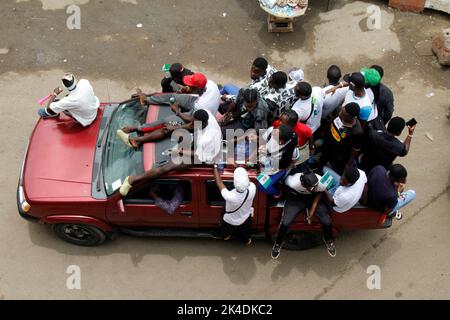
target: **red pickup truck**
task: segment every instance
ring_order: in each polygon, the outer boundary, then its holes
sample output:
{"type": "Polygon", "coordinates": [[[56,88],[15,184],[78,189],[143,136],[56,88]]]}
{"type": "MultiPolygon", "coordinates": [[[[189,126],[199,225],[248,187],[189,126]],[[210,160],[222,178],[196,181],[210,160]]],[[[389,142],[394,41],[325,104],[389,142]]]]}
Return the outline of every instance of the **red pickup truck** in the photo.
{"type": "MultiPolygon", "coordinates": [[[[18,211],[23,218],[50,225],[56,234],[64,240],[78,245],[89,246],[99,245],[119,231],[134,235],[145,236],[212,237],[217,228],[224,202],[214,181],[212,167],[199,165],[185,171],[172,172],[161,178],[130,192],[123,200],[118,190],[125,176],[137,174],[168,161],[169,151],[174,143],[169,139],[156,143],[148,143],[136,150],[126,147],[116,136],[116,130],[127,125],[136,125],[164,119],[171,115],[170,108],[157,106],[143,107],[135,99],[120,103],[102,103],[97,118],[88,128],[83,128],[63,113],[57,118],[39,120],[31,136],[20,175],[17,192],[18,211]],[[156,206],[149,194],[152,185],[157,185],[163,194],[170,198],[175,186],[180,185],[183,190],[183,202],[174,214],[170,215],[156,206]]],[[[254,214],[252,228],[254,237],[273,239],[276,235],[283,208],[283,199],[273,199],[258,191],[254,201],[254,214]]],[[[335,231],[389,228],[393,219],[365,207],[356,207],[346,213],[332,215],[335,231]]],[[[320,224],[314,218],[309,225],[302,214],[293,224],[284,246],[288,249],[306,249],[322,243],[320,224]]],[[[222,176],[226,185],[232,188],[233,167],[226,167],[222,176]]],[[[248,172],[252,181],[256,183],[257,172],[249,168],[248,172]]]]}

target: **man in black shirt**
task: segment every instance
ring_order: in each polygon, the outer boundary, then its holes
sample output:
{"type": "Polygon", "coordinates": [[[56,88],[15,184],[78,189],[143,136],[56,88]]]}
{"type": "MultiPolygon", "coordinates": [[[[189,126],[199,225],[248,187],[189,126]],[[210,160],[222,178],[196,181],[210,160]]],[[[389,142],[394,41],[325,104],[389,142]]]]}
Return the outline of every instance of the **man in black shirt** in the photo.
{"type": "Polygon", "coordinates": [[[341,176],[346,166],[352,166],[355,159],[356,160],[361,148],[363,132],[361,125],[358,119],[360,108],[358,104],[352,102],[344,106],[337,117],[326,127],[324,135],[323,150],[320,159],[320,163],[322,166],[326,165],[335,171],[339,175],[341,176]]]}
{"type": "MultiPolygon", "coordinates": [[[[380,83],[374,86],[371,86],[371,89],[374,94],[374,102],[377,106],[378,112],[378,116],[375,122],[377,126],[376,129],[380,130],[384,130],[384,127],[392,117],[394,109],[394,99],[392,91],[387,86],[380,82],[380,83]]],[[[382,67],[378,65],[374,65],[370,68],[377,70],[380,75],[382,80],[384,75],[384,71],[382,67]]]]}
{"type": "Polygon", "coordinates": [[[367,145],[365,148],[364,153],[361,159],[361,168],[367,173],[373,168],[378,165],[383,165],[387,171],[392,164],[397,156],[403,157],[408,154],[415,127],[408,127],[408,135],[404,142],[398,139],[405,127],[405,120],[400,117],[393,117],[388,124],[387,131],[385,132],[381,130],[376,131],[376,130],[369,126],[367,145]]]}
{"type": "Polygon", "coordinates": [[[167,93],[173,93],[177,91],[175,87],[181,86],[179,89],[186,85],[183,81],[183,77],[188,75],[192,75],[193,73],[192,71],[188,69],[183,67],[184,66],[180,63],[175,63],[170,66],[169,72],[171,77],[167,77],[163,78],[161,82],[162,92],[167,93]]]}
{"type": "Polygon", "coordinates": [[[415,191],[413,190],[404,191],[407,175],[407,170],[400,164],[393,164],[388,171],[382,166],[377,166],[372,169],[368,175],[368,181],[364,190],[361,202],[376,210],[389,216],[396,214],[397,219],[401,219],[401,214],[397,213],[399,209],[405,206],[415,199],[416,195],[415,191]]]}

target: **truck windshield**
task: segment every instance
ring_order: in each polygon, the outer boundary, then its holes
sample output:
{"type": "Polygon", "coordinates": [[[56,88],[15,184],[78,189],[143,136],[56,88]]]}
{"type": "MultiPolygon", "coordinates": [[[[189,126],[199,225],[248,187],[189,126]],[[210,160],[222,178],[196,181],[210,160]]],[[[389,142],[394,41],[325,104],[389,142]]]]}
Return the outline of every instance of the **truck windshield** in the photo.
{"type": "MultiPolygon", "coordinates": [[[[125,145],[116,135],[117,130],[127,126],[132,126],[137,127],[145,122],[148,107],[141,106],[139,101],[134,100],[119,105],[114,113],[109,126],[108,134],[104,151],[104,156],[102,165],[103,169],[105,188],[107,194],[110,195],[119,188],[126,177],[130,175],[140,174],[144,171],[142,147],[136,150],[125,145]]],[[[136,133],[132,133],[134,136],[136,133]]]]}

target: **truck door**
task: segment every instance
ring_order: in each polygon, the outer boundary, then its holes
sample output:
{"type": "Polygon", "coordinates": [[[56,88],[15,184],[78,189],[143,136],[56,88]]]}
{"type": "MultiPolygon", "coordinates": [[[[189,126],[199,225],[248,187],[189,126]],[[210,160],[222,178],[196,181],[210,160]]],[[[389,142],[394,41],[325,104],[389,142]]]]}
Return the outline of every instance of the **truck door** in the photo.
{"type": "Polygon", "coordinates": [[[163,179],[155,180],[150,183],[131,191],[127,197],[123,200],[123,213],[118,210],[109,210],[108,216],[109,220],[118,225],[135,226],[160,227],[197,227],[199,220],[195,194],[193,194],[193,183],[196,181],[191,181],[187,179],[163,179]],[[171,203],[176,202],[178,197],[181,201],[177,209],[171,214],[161,208],[161,204],[170,208],[171,203]],[[153,199],[150,195],[152,191],[158,196],[158,207],[153,199]]]}

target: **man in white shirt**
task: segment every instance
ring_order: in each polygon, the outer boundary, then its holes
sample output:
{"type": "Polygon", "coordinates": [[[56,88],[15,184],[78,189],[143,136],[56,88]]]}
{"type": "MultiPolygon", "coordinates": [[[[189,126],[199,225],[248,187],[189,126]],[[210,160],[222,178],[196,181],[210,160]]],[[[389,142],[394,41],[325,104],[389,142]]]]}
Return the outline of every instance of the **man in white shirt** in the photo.
{"type": "Polygon", "coordinates": [[[183,77],[183,81],[188,87],[182,87],[181,93],[173,93],[154,95],[147,97],[142,93],[138,92],[139,96],[143,96],[147,104],[167,105],[171,105],[171,98],[175,99],[177,107],[179,106],[184,112],[188,112],[191,114],[197,110],[202,109],[206,109],[215,116],[221,102],[221,97],[219,89],[216,84],[212,80],[208,80],[204,74],[200,73],[194,73],[194,74],[183,77]]]}
{"type": "Polygon", "coordinates": [[[343,174],[340,179],[340,185],[332,195],[327,192],[333,211],[339,213],[343,213],[349,210],[355,206],[359,201],[363,193],[364,187],[367,181],[367,178],[365,172],[354,167],[346,168],[343,174]]]}
{"type": "Polygon", "coordinates": [[[344,101],[344,105],[347,105],[348,103],[355,102],[360,106],[360,110],[359,119],[365,122],[369,122],[373,120],[378,117],[378,112],[377,108],[374,103],[374,96],[372,90],[365,88],[365,79],[363,75],[359,72],[355,72],[349,75],[344,76],[344,80],[349,83],[349,89],[346,94],[344,101]]]}
{"type": "Polygon", "coordinates": [[[202,109],[198,109],[200,110],[195,111],[193,117],[195,121],[201,121],[202,127],[195,130],[194,137],[196,136],[196,142],[194,146],[195,154],[199,160],[203,163],[211,164],[217,162],[219,156],[222,149],[222,134],[221,129],[217,121],[210,111],[202,109]]]}
{"type": "Polygon", "coordinates": [[[58,101],[54,101],[58,94],[62,92],[62,88],[56,88],[53,93],[51,98],[48,103],[47,107],[38,111],[39,115],[43,118],[57,117],[62,112],[71,117],[84,127],[89,126],[96,118],[98,109],[100,104],[99,100],[95,95],[92,87],[89,81],[85,79],[82,79],[78,82],[73,74],[65,74],[62,79],[62,82],[69,92],[67,96],[58,101]]]}
{"type": "Polygon", "coordinates": [[[250,228],[254,208],[252,206],[256,193],[256,187],[254,183],[250,182],[248,175],[245,169],[241,167],[236,168],[234,172],[234,189],[230,191],[225,186],[223,183],[219,173],[217,163],[214,166],[214,176],[216,184],[220,191],[222,196],[226,202],[223,215],[220,226],[221,228],[221,238],[228,241],[233,236],[237,237],[249,246],[251,243],[250,228]]]}
{"type": "MultiPolygon", "coordinates": [[[[343,213],[351,209],[358,203],[362,196],[365,185],[367,181],[367,178],[364,172],[354,167],[347,167],[340,179],[340,185],[332,195],[329,191],[324,192],[328,205],[328,216],[332,213],[343,213]]],[[[329,254],[334,257],[336,254],[336,249],[335,240],[333,239],[324,239],[329,254]]]]}
{"type": "Polygon", "coordinates": [[[327,203],[322,200],[322,193],[326,191],[327,186],[322,177],[312,172],[306,173],[299,173],[286,177],[286,184],[293,190],[287,194],[283,209],[283,213],[281,222],[279,227],[278,234],[271,253],[273,259],[277,259],[279,256],[290,225],[294,222],[298,215],[306,210],[306,219],[309,220],[312,216],[316,216],[322,226],[325,241],[329,241],[333,240],[333,233],[332,224],[327,203]]]}
{"type": "Polygon", "coordinates": [[[323,91],[321,87],[316,87],[312,88],[310,84],[306,82],[300,82],[296,84],[295,91],[296,95],[299,99],[295,103],[292,108],[295,112],[296,111],[299,117],[299,121],[309,126],[314,133],[320,126],[322,114],[323,103],[325,96],[323,91]]]}

